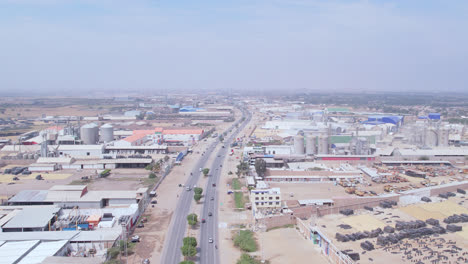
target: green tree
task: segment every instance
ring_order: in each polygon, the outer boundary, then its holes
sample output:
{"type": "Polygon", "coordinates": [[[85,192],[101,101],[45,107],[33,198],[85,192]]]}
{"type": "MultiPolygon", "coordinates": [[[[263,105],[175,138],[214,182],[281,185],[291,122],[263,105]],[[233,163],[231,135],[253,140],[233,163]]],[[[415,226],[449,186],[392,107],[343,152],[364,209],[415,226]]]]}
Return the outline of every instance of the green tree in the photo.
{"type": "Polygon", "coordinates": [[[151,179],[152,179],[156,178],[156,174],[153,172],[151,172],[148,177],[151,179]]]}
{"type": "Polygon", "coordinates": [[[152,170],[153,169],[153,165],[151,164],[148,165],[144,168],[147,170],[152,170]]]}
{"type": "Polygon", "coordinates": [[[196,264],[192,261],[183,261],[178,264],[196,264]]]}
{"type": "Polygon", "coordinates": [[[258,176],[263,177],[266,171],[266,161],[263,159],[258,158],[258,159],[255,160],[255,169],[256,171],[258,176]]]}
{"type": "Polygon", "coordinates": [[[164,161],[167,162],[170,158],[170,157],[166,155],[164,158],[164,161]]]}
{"type": "Polygon", "coordinates": [[[220,134],[219,139],[222,143],[224,141],[224,137],[221,135],[220,134]]]}
{"type": "Polygon", "coordinates": [[[184,245],[181,247],[182,255],[186,257],[191,257],[195,256],[197,252],[196,247],[194,247],[190,245],[184,245]]]}
{"type": "Polygon", "coordinates": [[[197,215],[193,213],[194,214],[189,214],[187,217],[188,224],[192,226],[195,226],[198,222],[198,217],[197,215]]]}
{"type": "Polygon", "coordinates": [[[192,247],[196,247],[197,245],[197,241],[195,237],[185,237],[183,240],[183,245],[191,245],[192,247]]]}
{"type": "Polygon", "coordinates": [[[248,174],[249,170],[249,164],[246,162],[240,161],[239,165],[237,165],[237,171],[236,173],[238,177],[242,175],[244,175],[248,174]]]}
{"type": "Polygon", "coordinates": [[[195,195],[196,194],[200,194],[200,196],[203,192],[203,189],[200,187],[195,187],[194,190],[195,195]]]}
{"type": "Polygon", "coordinates": [[[201,200],[202,196],[201,194],[194,194],[194,199],[197,203],[201,200]]]}
{"type": "Polygon", "coordinates": [[[202,174],[203,173],[205,177],[209,174],[210,170],[209,168],[205,168],[202,170],[202,174]]]}

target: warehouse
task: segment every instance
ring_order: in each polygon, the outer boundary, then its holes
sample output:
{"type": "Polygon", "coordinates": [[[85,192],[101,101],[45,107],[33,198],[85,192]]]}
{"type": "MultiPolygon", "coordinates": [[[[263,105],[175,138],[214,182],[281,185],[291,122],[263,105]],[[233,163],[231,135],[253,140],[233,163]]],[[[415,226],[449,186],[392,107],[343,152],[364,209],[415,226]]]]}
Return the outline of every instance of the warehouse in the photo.
{"type": "Polygon", "coordinates": [[[55,185],[47,191],[41,190],[24,190],[19,192],[8,201],[8,205],[38,205],[51,204],[63,207],[72,207],[77,206],[80,208],[100,208],[117,205],[126,205],[135,204],[147,196],[147,188],[141,188],[135,191],[88,191],[86,185],[76,185],[72,186],[66,185],[55,185]]]}
{"type": "Polygon", "coordinates": [[[160,154],[164,154],[168,153],[168,146],[164,145],[152,145],[150,146],[106,146],[105,151],[106,154],[119,155],[133,155],[138,154],[145,155],[160,154]]]}
{"type": "Polygon", "coordinates": [[[268,169],[264,177],[264,181],[269,182],[281,182],[312,183],[336,181],[345,180],[353,180],[362,181],[362,175],[360,171],[345,171],[347,172],[339,171],[298,171],[276,170],[268,169]]]}
{"type": "Polygon", "coordinates": [[[57,151],[60,156],[77,157],[89,156],[96,157],[101,157],[104,152],[104,146],[102,145],[60,145],[56,147],[57,151]]]}
{"type": "Polygon", "coordinates": [[[32,207],[22,207],[20,211],[5,224],[1,228],[3,232],[17,232],[40,231],[45,231],[49,230],[50,225],[54,223],[55,218],[59,214],[60,208],[53,206],[36,206],[32,207]]]}

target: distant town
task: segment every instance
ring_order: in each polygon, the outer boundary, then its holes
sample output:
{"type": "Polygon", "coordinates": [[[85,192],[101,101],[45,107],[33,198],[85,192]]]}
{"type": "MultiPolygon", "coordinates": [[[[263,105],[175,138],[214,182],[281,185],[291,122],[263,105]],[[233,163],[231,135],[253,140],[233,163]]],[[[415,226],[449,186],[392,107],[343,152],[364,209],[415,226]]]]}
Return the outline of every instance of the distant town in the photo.
{"type": "Polygon", "coordinates": [[[467,96],[463,94],[376,93],[370,94],[299,93],[266,95],[230,93],[171,93],[148,96],[130,95],[88,98],[0,97],[0,198],[2,202],[0,213],[0,263],[78,263],[82,264],[153,263],[176,264],[205,263],[269,264],[296,263],[431,263],[468,263],[468,113],[467,96]]]}

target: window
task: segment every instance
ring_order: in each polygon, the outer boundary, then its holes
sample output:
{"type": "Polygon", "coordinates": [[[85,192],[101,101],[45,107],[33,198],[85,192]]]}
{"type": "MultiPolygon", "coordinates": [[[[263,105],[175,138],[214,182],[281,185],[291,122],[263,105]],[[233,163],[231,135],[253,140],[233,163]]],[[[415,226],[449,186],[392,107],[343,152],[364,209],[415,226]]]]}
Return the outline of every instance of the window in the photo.
{"type": "Polygon", "coordinates": [[[276,202],[276,205],[279,205],[280,203],[281,202],[276,202]]]}
{"type": "Polygon", "coordinates": [[[280,197],[278,196],[277,195],[276,200],[280,200],[280,197]]]}
{"type": "Polygon", "coordinates": [[[272,197],[270,195],[269,200],[272,200],[272,197]]]}
{"type": "Polygon", "coordinates": [[[258,200],[258,197],[255,197],[255,200],[258,200]]]}
{"type": "Polygon", "coordinates": [[[264,200],[264,197],[261,197],[261,200],[264,200]]]}
{"type": "Polygon", "coordinates": [[[272,202],[269,202],[269,205],[272,205],[272,202]]]}
{"type": "Polygon", "coordinates": [[[90,156],[90,152],[87,152],[86,155],[89,156],[90,156]]]}

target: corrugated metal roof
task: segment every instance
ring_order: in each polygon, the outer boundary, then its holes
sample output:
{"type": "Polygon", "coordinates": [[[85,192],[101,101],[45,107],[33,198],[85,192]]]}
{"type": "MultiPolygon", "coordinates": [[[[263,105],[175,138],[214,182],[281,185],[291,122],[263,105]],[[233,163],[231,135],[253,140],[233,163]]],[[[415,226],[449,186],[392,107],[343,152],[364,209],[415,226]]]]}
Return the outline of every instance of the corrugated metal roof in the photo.
{"type": "Polygon", "coordinates": [[[3,227],[4,229],[9,228],[41,228],[47,226],[49,222],[56,214],[56,213],[60,211],[60,208],[52,206],[33,206],[29,207],[24,207],[22,211],[20,212],[7,223],[3,227]]]}
{"type": "Polygon", "coordinates": [[[47,241],[70,240],[75,236],[81,231],[48,231],[46,232],[0,232],[0,241],[11,241],[9,242],[18,241],[36,240],[47,241]]]}
{"type": "Polygon", "coordinates": [[[0,263],[15,263],[24,256],[33,248],[38,244],[41,242],[38,240],[34,240],[30,241],[14,242],[10,242],[3,244],[0,248],[0,263]]]}
{"type": "Polygon", "coordinates": [[[37,246],[22,259],[19,263],[20,264],[39,264],[45,259],[50,256],[52,256],[62,249],[68,242],[68,240],[58,240],[60,241],[48,242],[43,242],[41,243],[37,246]]]}
{"type": "Polygon", "coordinates": [[[15,195],[15,196],[9,199],[9,202],[30,202],[28,201],[35,202],[41,202],[45,200],[47,196],[48,191],[46,190],[24,190],[19,192],[15,195]]]}

